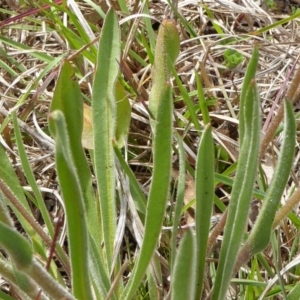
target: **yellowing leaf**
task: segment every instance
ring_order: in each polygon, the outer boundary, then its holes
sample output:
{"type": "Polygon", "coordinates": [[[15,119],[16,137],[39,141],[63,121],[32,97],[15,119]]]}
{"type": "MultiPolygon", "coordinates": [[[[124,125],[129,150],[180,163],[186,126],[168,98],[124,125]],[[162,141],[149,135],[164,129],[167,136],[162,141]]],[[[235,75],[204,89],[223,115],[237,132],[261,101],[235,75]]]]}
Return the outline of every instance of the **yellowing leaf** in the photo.
{"type": "MultiPolygon", "coordinates": [[[[124,137],[128,134],[131,116],[131,108],[126,92],[121,84],[117,80],[115,88],[116,110],[117,111],[116,118],[115,137],[118,147],[121,148],[124,146],[124,137]]],[[[93,132],[92,115],[92,111],[91,107],[84,103],[83,129],[82,136],[82,146],[87,149],[94,149],[93,132]]]]}
{"type": "Polygon", "coordinates": [[[124,146],[124,139],[125,137],[128,133],[130,124],[131,116],[131,108],[126,92],[123,87],[118,80],[116,83],[115,89],[116,109],[117,111],[115,132],[115,136],[117,143],[118,147],[121,148],[124,146]]]}
{"type": "Polygon", "coordinates": [[[92,116],[92,112],[91,107],[84,103],[83,125],[82,138],[82,146],[87,149],[94,149],[93,135],[92,116]]]}

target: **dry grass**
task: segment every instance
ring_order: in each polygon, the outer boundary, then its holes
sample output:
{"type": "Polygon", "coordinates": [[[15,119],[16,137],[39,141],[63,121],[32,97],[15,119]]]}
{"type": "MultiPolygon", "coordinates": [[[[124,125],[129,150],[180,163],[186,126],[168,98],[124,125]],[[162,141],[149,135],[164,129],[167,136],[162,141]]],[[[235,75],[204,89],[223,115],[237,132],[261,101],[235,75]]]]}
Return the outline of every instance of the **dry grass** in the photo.
{"type": "MultiPolygon", "coordinates": [[[[276,27],[261,34],[257,31],[287,16],[297,6],[296,2],[282,7],[281,3],[274,3],[274,7],[268,9],[265,2],[262,8],[256,1],[232,1],[226,0],[201,2],[191,0],[178,2],[178,11],[189,23],[194,32],[195,36],[177,18],[181,39],[181,51],[175,67],[179,76],[194,104],[198,104],[195,71],[201,74],[206,96],[210,101],[210,114],[213,121],[215,142],[223,147],[228,152],[225,156],[220,155],[218,165],[222,172],[222,164],[227,166],[236,161],[239,153],[237,128],[239,111],[239,97],[246,68],[252,52],[254,42],[258,42],[260,51],[259,65],[256,77],[260,96],[263,125],[262,135],[267,131],[272,117],[276,112],[291,82],[294,68],[298,69],[298,58],[300,54],[299,37],[299,22],[295,20],[276,27]],[[225,49],[235,49],[244,57],[243,62],[231,68],[227,68],[224,56],[225,49]]],[[[47,119],[49,105],[51,101],[58,70],[55,65],[39,78],[48,64],[44,56],[57,57],[64,54],[69,57],[75,53],[67,42],[65,38],[54,31],[46,32],[43,27],[52,23],[46,14],[41,12],[21,20],[0,27],[0,35],[6,39],[28,46],[27,50],[22,50],[12,44],[3,43],[0,39],[0,75],[1,123],[5,124],[9,112],[16,111],[24,134],[24,143],[33,170],[41,188],[45,190],[45,201],[49,201],[49,206],[53,211],[53,219],[59,214],[60,205],[53,205],[53,192],[58,190],[54,167],[53,142],[44,132],[48,130],[47,119]],[[13,69],[10,74],[3,64],[13,69]],[[36,25],[31,18],[35,18],[36,25]],[[32,52],[39,54],[32,56],[32,52]]],[[[132,119],[128,141],[128,150],[131,156],[129,162],[140,182],[147,191],[151,176],[151,136],[147,108],[147,97],[151,87],[150,78],[150,63],[146,50],[136,38],[136,33],[146,29],[143,19],[131,19],[116,5],[121,23],[130,20],[124,28],[123,35],[124,46],[122,60],[129,70],[122,69],[129,84],[138,91],[138,95],[131,93],[130,98],[132,106],[132,119]],[[130,49],[139,54],[146,64],[142,64],[130,54],[130,49]]],[[[193,168],[196,158],[198,135],[189,117],[184,100],[174,80],[175,129],[183,136],[189,164],[193,168]]],[[[280,264],[285,265],[291,258],[289,254],[298,233],[296,228],[286,220],[278,230],[278,238],[282,255],[278,257],[280,264]]],[[[16,169],[19,167],[19,159],[11,133],[11,125],[1,127],[1,143],[7,150],[16,169]]],[[[163,1],[152,1],[149,7],[153,25],[170,15],[169,6],[163,1]]],[[[280,136],[275,141],[262,162],[268,181],[272,174],[280,144],[280,136]]],[[[83,94],[90,98],[93,64],[86,62],[82,64],[86,75],[80,81],[83,94]]],[[[16,6],[20,13],[30,9],[30,4],[19,8],[14,1],[0,1],[0,20],[9,17],[8,11],[14,11],[16,6]]],[[[79,6],[84,16],[101,30],[102,21],[88,4],[80,2],[79,6]]],[[[297,146],[295,159],[293,180],[286,192],[287,197],[293,187],[298,186],[300,153],[297,146]]],[[[129,14],[142,13],[140,1],[127,1],[129,14]]],[[[187,183],[186,202],[194,199],[193,188],[193,177],[189,176],[187,183]]],[[[227,204],[227,189],[219,185],[218,196],[227,204]]],[[[271,247],[266,252],[267,258],[272,259],[271,247]]],[[[26,188],[27,184],[19,171],[20,178],[26,188]]],[[[189,223],[191,216],[187,216],[183,223],[189,223]]],[[[175,170],[178,158],[174,156],[175,170]]],[[[93,35],[98,36],[99,32],[95,31],[93,35]]],[[[201,115],[198,116],[202,125],[201,115]]]]}

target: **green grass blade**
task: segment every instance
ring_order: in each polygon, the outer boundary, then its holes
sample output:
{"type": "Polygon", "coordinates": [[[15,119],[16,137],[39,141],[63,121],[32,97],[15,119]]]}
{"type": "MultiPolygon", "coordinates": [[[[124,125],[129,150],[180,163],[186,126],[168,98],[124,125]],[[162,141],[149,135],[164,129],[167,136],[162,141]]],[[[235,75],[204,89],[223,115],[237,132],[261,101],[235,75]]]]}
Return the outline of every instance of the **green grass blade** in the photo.
{"type": "MultiPolygon", "coordinates": [[[[82,48],[88,42],[86,42],[69,28],[63,26],[60,30],[61,30],[62,34],[63,35],[67,38],[71,48],[75,50],[78,50],[82,48]]],[[[87,49],[82,52],[82,56],[84,57],[93,63],[95,63],[95,55],[94,55],[87,49]]],[[[82,57],[79,57],[78,60],[82,59],[82,57]]],[[[77,58],[75,61],[76,64],[77,60],[77,58]]]]}
{"type": "Polygon", "coordinates": [[[180,95],[182,95],[184,101],[188,109],[188,111],[190,114],[191,119],[199,135],[200,135],[201,129],[201,127],[195,110],[195,106],[191,99],[187,90],[183,84],[182,84],[181,80],[178,75],[174,67],[175,66],[171,66],[172,71],[176,81],[176,83],[180,91],[180,95]]]}
{"type": "MultiPolygon", "coordinates": [[[[28,235],[30,239],[34,242],[33,244],[35,248],[35,246],[42,247],[42,242],[37,233],[32,227],[28,220],[29,218],[32,222],[36,222],[32,214],[28,203],[24,194],[23,188],[21,186],[14,170],[11,163],[8,158],[3,147],[0,147],[0,178],[2,182],[1,185],[3,184],[8,191],[8,192],[12,193],[19,207],[17,207],[9,198],[8,204],[12,209],[28,235]],[[23,215],[25,212],[27,215],[27,220],[23,215]]],[[[1,187],[2,191],[4,189],[1,187]]]]}
{"type": "Polygon", "coordinates": [[[180,21],[189,34],[190,34],[191,38],[194,38],[198,36],[194,29],[184,17],[178,12],[177,8],[173,5],[174,1],[168,0],[168,4],[169,4],[172,10],[172,11],[175,15],[180,21]]]}
{"type": "Polygon", "coordinates": [[[198,73],[198,72],[195,71],[195,74],[197,86],[198,95],[199,103],[201,111],[204,124],[206,124],[210,123],[209,111],[208,110],[205,99],[204,92],[200,77],[198,73]]]}
{"type": "MultiPolygon", "coordinates": [[[[0,298],[3,300],[13,300],[16,299],[10,296],[4,292],[0,291],[0,298]]],[[[28,300],[31,298],[27,297],[25,296],[27,295],[23,295],[21,296],[25,298],[24,299],[28,300]]],[[[18,289],[17,292],[18,293],[19,293],[18,289]]]]}
{"type": "Polygon", "coordinates": [[[43,198],[38,187],[36,180],[34,176],[27,157],[23,143],[21,134],[20,129],[18,125],[16,116],[17,115],[13,114],[13,122],[16,140],[19,152],[21,163],[28,182],[31,187],[37,201],[37,205],[39,209],[40,210],[44,221],[47,227],[47,229],[51,237],[53,237],[54,231],[52,223],[47,209],[43,198]]]}
{"type": "Polygon", "coordinates": [[[182,239],[179,247],[177,256],[175,262],[174,269],[172,273],[171,287],[172,295],[171,300],[188,300],[201,299],[196,297],[195,296],[195,286],[196,276],[195,278],[196,266],[195,262],[196,260],[196,248],[195,239],[192,232],[190,230],[185,233],[182,239]]]}
{"type": "Polygon", "coordinates": [[[29,86],[27,90],[18,101],[17,105],[23,103],[27,100],[29,96],[36,87],[40,81],[41,80],[51,72],[66,56],[66,53],[63,54],[55,58],[44,68],[43,69],[35,79],[35,81],[29,86]]]}
{"type": "Polygon", "coordinates": [[[68,239],[72,270],[72,285],[74,296],[79,299],[92,299],[92,294],[91,290],[88,263],[88,237],[87,224],[85,214],[83,192],[82,192],[75,166],[71,155],[70,142],[67,132],[65,119],[61,111],[53,111],[50,118],[54,121],[55,126],[52,130],[52,133],[55,137],[56,145],[56,149],[55,153],[57,173],[65,205],[68,230],[68,239]]]}
{"type": "MultiPolygon", "coordinates": [[[[70,64],[67,61],[63,66],[58,79],[51,106],[51,111],[57,110],[57,109],[62,111],[66,120],[68,135],[70,139],[70,148],[73,161],[78,174],[80,187],[83,193],[86,218],[90,236],[90,243],[101,245],[101,236],[100,232],[101,228],[100,211],[93,192],[91,172],[86,159],[82,146],[81,138],[83,125],[83,103],[80,88],[75,76],[74,70],[70,64]]],[[[110,285],[109,280],[109,274],[103,266],[104,265],[102,260],[98,259],[100,254],[94,252],[90,254],[89,266],[95,283],[95,289],[104,297],[109,289],[110,285]]],[[[50,119],[49,126],[53,132],[55,124],[50,119]]],[[[90,246],[89,251],[95,251],[95,247],[90,246]]]]}
{"type": "MultiPolygon", "coordinates": [[[[18,76],[18,73],[16,71],[3,61],[1,59],[0,62],[0,68],[9,74],[13,77],[14,77],[14,78],[18,76]]],[[[1,56],[3,55],[1,52],[3,51],[0,50],[1,56]]],[[[8,55],[6,54],[6,55],[4,56],[6,59],[8,58],[6,57],[5,56],[6,56],[8,55]]]]}
{"type": "Polygon", "coordinates": [[[276,22],[272,22],[272,24],[266,26],[257,30],[257,31],[252,32],[252,34],[257,35],[268,31],[278,27],[281,25],[282,25],[296,19],[300,17],[300,13],[299,11],[294,14],[288,17],[281,19],[280,20],[276,22]]]}
{"type": "MultiPolygon", "coordinates": [[[[146,17],[142,19],[144,20],[146,27],[146,29],[150,45],[150,49],[149,48],[147,52],[149,57],[150,62],[153,62],[153,54],[155,47],[155,36],[154,32],[150,18],[147,17],[146,19],[146,17]],[[150,54],[149,51],[150,50],[150,54]]],[[[149,11],[148,3],[145,3],[143,11],[143,13],[147,15],[151,15],[149,11]]]]}
{"type": "Polygon", "coordinates": [[[100,200],[100,206],[102,226],[107,266],[109,272],[111,271],[112,265],[116,227],[115,186],[115,169],[114,152],[112,143],[115,133],[115,121],[116,113],[114,93],[114,88],[118,73],[119,66],[118,62],[120,58],[120,36],[117,18],[113,10],[110,10],[107,14],[101,36],[94,81],[92,103],[92,113],[94,136],[94,167],[96,175],[100,200]]]}
{"type": "MultiPolygon", "coordinates": [[[[28,160],[22,139],[20,129],[18,125],[17,118],[15,114],[12,115],[13,123],[15,134],[17,144],[21,162],[26,178],[28,182],[32,189],[36,202],[37,207],[40,211],[46,226],[48,232],[51,238],[53,238],[54,230],[51,219],[48,212],[47,208],[45,204],[43,196],[42,196],[31,168],[30,164],[28,160]]],[[[64,266],[69,266],[69,258],[63,250],[61,246],[57,242],[56,249],[59,258],[64,266]]],[[[46,249],[43,249],[43,253],[39,252],[46,260],[46,249]]],[[[51,265],[52,268],[55,265],[51,265]]],[[[53,270],[55,273],[57,271],[53,270]]]]}
{"type": "Polygon", "coordinates": [[[138,285],[144,274],[154,252],[161,228],[165,210],[168,195],[171,171],[171,152],[172,132],[171,128],[172,124],[171,111],[171,88],[167,86],[165,93],[162,95],[165,99],[161,108],[161,114],[158,113],[157,119],[157,126],[155,127],[156,135],[154,139],[153,152],[154,157],[153,160],[154,166],[151,186],[148,199],[147,207],[147,211],[145,223],[145,232],[142,246],[135,270],[129,282],[124,291],[124,295],[122,295],[122,299],[131,299],[138,285]]]}
{"type": "Polygon", "coordinates": [[[133,273],[121,297],[128,300],[132,298],[145,272],[153,254],[160,234],[168,196],[171,173],[172,133],[172,90],[169,82],[170,70],[169,64],[174,63],[177,57],[179,50],[179,36],[175,24],[170,21],[163,21],[158,34],[157,42],[155,52],[155,61],[152,73],[153,84],[149,100],[149,109],[152,115],[151,124],[154,133],[153,148],[153,170],[152,181],[149,193],[145,223],[145,231],[143,243],[141,249],[137,263],[134,268],[133,273]]]}
{"type": "Polygon", "coordinates": [[[184,203],[184,195],[186,182],[185,181],[185,171],[186,173],[185,164],[185,154],[182,140],[181,136],[177,133],[176,134],[176,139],[178,143],[179,163],[179,172],[177,189],[176,202],[173,224],[172,236],[171,247],[171,269],[172,271],[174,265],[177,249],[176,250],[177,242],[177,234],[180,221],[180,219],[182,207],[184,203]]]}
{"type": "MultiPolygon", "coordinates": [[[[75,76],[72,66],[67,62],[65,62],[61,70],[56,86],[51,105],[50,111],[61,110],[63,113],[66,121],[68,134],[70,140],[71,154],[79,177],[79,181],[83,194],[89,229],[92,236],[99,245],[102,241],[99,237],[99,226],[100,222],[99,218],[99,214],[93,193],[91,172],[86,159],[82,146],[81,138],[83,125],[83,103],[80,88],[75,76]]],[[[50,119],[49,126],[51,131],[53,131],[55,126],[50,119]]]]}
{"type": "Polygon", "coordinates": [[[24,65],[18,61],[13,57],[7,53],[4,49],[0,48],[0,54],[2,57],[1,63],[1,67],[9,73],[10,73],[11,76],[16,77],[18,76],[18,72],[15,70],[17,70],[23,73],[24,71],[25,73],[26,69],[24,65]],[[4,62],[6,61],[10,63],[10,66],[8,65],[4,62]],[[11,66],[14,66],[14,68],[10,67],[11,66]]]}
{"type": "Polygon", "coordinates": [[[38,59],[47,63],[52,63],[50,62],[54,60],[54,58],[45,53],[37,51],[33,51],[31,47],[28,46],[21,43],[16,42],[2,35],[0,35],[0,41],[9,46],[11,46],[17,49],[26,51],[29,54],[33,57],[37,58],[38,59]]]}
{"type": "Polygon", "coordinates": [[[289,101],[285,101],[285,112],[283,144],[282,145],[280,154],[275,172],[264,199],[262,208],[248,241],[251,255],[253,255],[265,249],[269,243],[270,240],[273,222],[281,198],[288,180],[294,160],[296,125],[292,103],[289,101]]]}
{"type": "MultiPolygon", "coordinates": [[[[243,126],[243,139],[241,142],[241,148],[235,180],[233,185],[227,221],[225,228],[223,243],[221,249],[221,254],[212,295],[212,300],[219,300],[224,299],[232,274],[237,255],[243,236],[248,217],[248,213],[253,192],[253,188],[257,171],[258,159],[258,154],[260,138],[260,118],[259,99],[255,82],[253,78],[248,85],[247,90],[243,99],[241,99],[241,105],[244,105],[243,111],[240,115],[240,125],[243,126]]],[[[255,69],[253,68],[254,62],[252,60],[248,67],[252,69],[254,78],[255,69]]]]}
{"type": "Polygon", "coordinates": [[[259,55],[258,47],[256,44],[254,47],[252,56],[247,68],[245,76],[243,82],[243,84],[240,97],[240,111],[239,113],[240,117],[239,127],[240,145],[242,145],[243,141],[245,128],[246,124],[242,121],[244,118],[244,114],[246,105],[245,101],[247,101],[247,99],[246,95],[250,84],[252,79],[254,78],[258,63],[259,55]]]}
{"type": "MultiPolygon", "coordinates": [[[[222,183],[229,186],[233,186],[233,182],[235,182],[230,178],[221,174],[215,173],[216,184],[221,182],[222,183]]],[[[259,199],[264,199],[265,195],[265,193],[255,188],[254,187],[253,192],[255,197],[259,199]]]]}
{"type": "Polygon", "coordinates": [[[131,118],[131,108],[130,103],[125,90],[124,88],[119,81],[117,81],[115,87],[116,112],[116,120],[115,135],[115,139],[117,143],[119,148],[122,148],[124,145],[124,141],[126,140],[129,130],[131,118]]]}
{"type": "Polygon", "coordinates": [[[102,7],[96,4],[96,3],[91,0],[84,0],[84,2],[88,3],[101,17],[103,19],[105,18],[105,14],[101,8],[102,7]]]}
{"type": "Polygon", "coordinates": [[[212,128],[210,124],[207,124],[202,135],[198,150],[196,168],[196,174],[195,178],[196,186],[196,216],[195,221],[196,225],[197,249],[197,279],[196,298],[200,300],[201,296],[206,262],[206,252],[209,232],[211,225],[211,218],[215,192],[214,185],[214,146],[212,134],[212,128]]]}
{"type": "Polygon", "coordinates": [[[26,274],[35,281],[36,281],[43,291],[51,297],[51,299],[63,299],[74,300],[75,298],[74,296],[70,294],[71,293],[65,289],[67,288],[62,287],[57,281],[53,279],[41,264],[37,260],[33,259],[32,263],[29,269],[27,270],[26,274]]]}

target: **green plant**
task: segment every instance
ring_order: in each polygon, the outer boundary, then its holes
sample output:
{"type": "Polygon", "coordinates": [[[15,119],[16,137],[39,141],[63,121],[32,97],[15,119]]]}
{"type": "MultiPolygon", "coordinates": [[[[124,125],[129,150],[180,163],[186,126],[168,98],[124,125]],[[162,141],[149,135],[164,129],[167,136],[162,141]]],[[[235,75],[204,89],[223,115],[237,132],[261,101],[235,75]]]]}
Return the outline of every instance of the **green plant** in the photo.
{"type": "Polygon", "coordinates": [[[294,15],[295,14],[299,14],[300,13],[300,9],[298,7],[292,6],[292,14],[294,15]]]}
{"type": "Polygon", "coordinates": [[[277,4],[275,0],[265,0],[264,2],[268,9],[272,10],[273,8],[273,10],[277,8],[277,4]]]}
{"type": "Polygon", "coordinates": [[[243,55],[237,51],[233,49],[226,49],[224,52],[224,54],[225,66],[230,69],[233,68],[237,67],[240,63],[244,61],[244,59],[245,59],[243,55]]]}
{"type": "MultiPolygon", "coordinates": [[[[251,257],[253,261],[249,277],[233,279],[241,286],[238,296],[245,294],[258,296],[265,284],[259,270],[259,263],[263,265],[270,277],[274,277],[274,273],[261,254],[271,240],[275,225],[287,215],[291,208],[278,210],[278,205],[288,180],[294,156],[295,134],[295,123],[291,102],[285,101],[283,142],[276,172],[270,185],[259,181],[260,141],[260,101],[257,90],[255,75],[259,60],[259,49],[255,44],[243,83],[239,106],[240,155],[237,162],[222,170],[222,174],[216,173],[215,153],[219,151],[213,139],[213,127],[200,77],[196,71],[195,78],[199,105],[194,105],[174,66],[179,52],[179,34],[173,21],[163,20],[155,44],[154,35],[149,20],[145,21],[149,36],[149,45],[143,30],[138,32],[137,37],[153,64],[152,71],[152,86],[148,105],[149,121],[153,137],[151,148],[153,157],[149,192],[145,194],[127,159],[128,153],[123,140],[127,137],[131,110],[125,90],[133,95],[135,91],[134,77],[127,73],[130,84],[125,84],[120,72],[125,65],[121,57],[121,50],[125,51],[117,18],[113,8],[106,13],[99,44],[85,46],[92,39],[84,29],[84,21],[63,7],[58,7],[69,16],[76,30],[65,27],[59,18],[54,25],[60,33],[65,35],[77,54],[70,57],[64,54],[54,58],[44,53],[35,52],[31,54],[47,63],[47,68],[40,73],[38,80],[59,65],[59,73],[51,105],[49,119],[49,130],[55,141],[55,156],[56,170],[62,196],[68,234],[68,255],[57,237],[61,225],[53,223],[27,157],[18,119],[14,112],[11,117],[13,122],[14,136],[17,145],[23,172],[32,192],[24,191],[5,151],[0,147],[0,242],[10,259],[0,256],[0,272],[14,288],[17,295],[25,299],[36,299],[41,289],[40,299],[160,299],[164,293],[156,287],[163,287],[169,274],[171,279],[169,290],[171,299],[196,299],[206,296],[216,299],[224,299],[232,278],[251,257]],[[181,131],[175,132],[173,124],[173,89],[170,82],[173,75],[199,140],[194,170],[186,157],[187,140],[181,131]],[[81,89],[78,80],[84,76],[84,60],[96,65],[93,80],[92,96],[90,109],[84,108],[81,89]],[[210,256],[214,237],[222,231],[227,218],[218,266],[215,272],[215,263],[210,263],[210,278],[208,278],[206,258],[210,256]],[[195,230],[184,233],[177,249],[178,238],[181,234],[180,220],[184,211],[195,204],[195,230]],[[254,196],[263,200],[263,207],[255,225],[249,234],[245,230],[247,224],[249,207],[254,196]],[[178,154],[179,164],[173,213],[166,213],[166,208],[172,190],[172,153],[178,154]],[[194,201],[183,206],[187,181],[186,170],[195,177],[194,201]],[[215,188],[224,184],[230,188],[230,203],[228,209],[215,193],[215,188]],[[211,221],[214,205],[225,212],[219,224],[211,232],[211,221]],[[28,238],[16,231],[7,209],[7,203],[15,214],[28,238]],[[32,212],[32,205],[41,212],[44,229],[36,221],[32,212]],[[172,234],[168,240],[163,230],[165,217],[172,226],[172,234]],[[53,257],[64,267],[70,290],[66,285],[53,257]],[[129,241],[125,235],[125,219],[131,225],[133,238],[129,241]],[[214,283],[210,296],[204,283],[211,278],[214,283]],[[89,152],[82,148],[82,139],[88,144],[89,152]],[[44,270],[36,257],[48,265],[44,270]],[[262,192],[260,186],[267,187],[262,192]],[[201,111],[201,121],[198,115],[201,111]]],[[[226,53],[230,67],[234,67],[245,58],[233,50],[226,53]]],[[[24,50],[29,49],[2,36],[0,40],[24,50]]],[[[144,66],[148,63],[138,53],[128,51],[144,66]]],[[[277,292],[286,288],[282,285],[271,292],[277,292]]],[[[125,11],[126,3],[119,0],[119,4],[125,11]]],[[[195,32],[189,23],[188,28],[191,34],[195,32]]],[[[11,74],[17,71],[6,67],[11,74]]],[[[182,24],[188,24],[181,15],[182,24]]],[[[291,216],[295,223],[300,220],[291,216]]],[[[296,284],[292,295],[297,293],[296,284]]],[[[49,141],[48,148],[54,147],[49,141]]]]}

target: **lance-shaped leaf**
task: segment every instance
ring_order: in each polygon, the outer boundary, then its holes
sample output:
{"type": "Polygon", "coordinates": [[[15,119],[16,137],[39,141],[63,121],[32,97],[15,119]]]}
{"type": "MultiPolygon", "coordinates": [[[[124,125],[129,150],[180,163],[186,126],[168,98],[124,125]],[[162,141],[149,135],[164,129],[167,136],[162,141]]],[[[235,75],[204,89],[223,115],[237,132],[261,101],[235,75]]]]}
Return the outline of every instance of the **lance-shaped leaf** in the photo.
{"type": "Polygon", "coordinates": [[[265,249],[269,243],[274,219],[281,198],[287,183],[294,159],[296,129],[296,125],[292,103],[286,99],[285,104],[285,112],[283,140],[282,149],[280,153],[276,169],[273,177],[264,199],[263,202],[262,208],[254,226],[253,230],[249,238],[245,247],[249,246],[251,256],[265,249]]]}
{"type": "Polygon", "coordinates": [[[212,300],[221,300],[225,298],[226,293],[232,274],[238,251],[245,231],[245,227],[247,222],[249,209],[252,197],[257,170],[259,152],[260,132],[260,104],[256,84],[254,79],[257,62],[257,60],[251,60],[249,64],[248,69],[252,78],[248,84],[244,97],[241,101],[242,111],[240,114],[240,125],[243,131],[240,143],[241,148],[236,175],[233,186],[229,207],[227,222],[225,227],[223,243],[222,243],[220,259],[218,266],[216,278],[213,288],[212,300]]]}
{"type": "Polygon", "coordinates": [[[83,194],[76,169],[72,157],[70,147],[70,141],[67,132],[66,123],[63,115],[61,111],[55,111],[50,114],[54,125],[53,133],[55,137],[56,145],[55,157],[56,159],[56,168],[65,206],[67,220],[69,249],[72,269],[72,286],[75,297],[79,299],[92,299],[91,287],[88,264],[88,233],[83,194]]]}
{"type": "Polygon", "coordinates": [[[179,52],[179,36],[175,24],[168,20],[164,20],[159,30],[155,52],[155,59],[152,74],[153,84],[149,100],[149,108],[151,115],[151,123],[154,134],[153,145],[153,173],[147,206],[145,224],[145,232],[143,242],[137,263],[134,268],[133,273],[121,297],[123,299],[131,300],[143,276],[155,250],[162,226],[169,189],[171,173],[172,135],[172,90],[169,82],[171,73],[170,68],[170,64],[174,64],[179,52]]]}
{"type": "Polygon", "coordinates": [[[195,284],[196,280],[195,276],[196,266],[195,262],[196,260],[196,251],[195,238],[190,230],[186,232],[181,241],[175,261],[174,268],[172,275],[171,282],[172,300],[183,300],[181,299],[189,300],[200,299],[195,297],[195,284]]]}
{"type": "Polygon", "coordinates": [[[197,278],[197,287],[196,294],[197,300],[201,298],[202,287],[203,283],[205,267],[208,237],[211,225],[211,217],[214,199],[215,195],[214,184],[214,148],[211,125],[207,124],[202,135],[198,150],[197,160],[196,175],[195,182],[196,180],[196,219],[195,217],[196,225],[197,247],[197,266],[196,270],[197,278]]]}
{"type": "Polygon", "coordinates": [[[115,122],[116,112],[114,91],[115,87],[115,82],[118,74],[119,66],[118,62],[120,59],[120,37],[117,16],[112,8],[107,14],[101,35],[94,80],[92,100],[92,113],[94,141],[94,164],[100,200],[100,209],[105,251],[107,264],[106,266],[109,273],[110,273],[112,266],[117,215],[116,217],[115,192],[115,163],[114,152],[112,142],[115,135],[115,122]]]}

